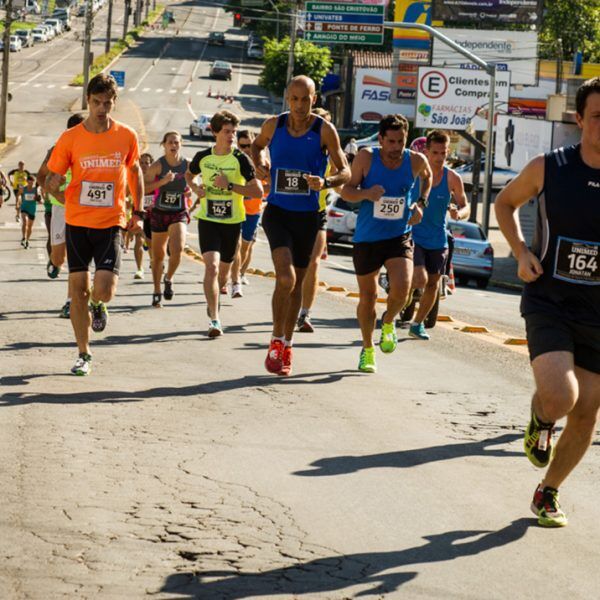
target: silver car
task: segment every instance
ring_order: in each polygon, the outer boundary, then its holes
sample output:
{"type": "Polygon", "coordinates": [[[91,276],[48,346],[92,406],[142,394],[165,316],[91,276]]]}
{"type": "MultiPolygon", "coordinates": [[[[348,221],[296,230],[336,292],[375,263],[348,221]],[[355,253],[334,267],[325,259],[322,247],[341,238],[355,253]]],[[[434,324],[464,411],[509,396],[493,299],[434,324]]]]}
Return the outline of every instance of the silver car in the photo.
{"type": "MultiPolygon", "coordinates": [[[[492,177],[492,189],[497,190],[503,188],[513,179],[518,175],[518,172],[508,169],[494,166],[492,177]]],[[[456,168],[455,170],[462,180],[466,190],[469,191],[472,189],[473,173],[473,164],[472,162],[456,168]]],[[[481,163],[480,180],[480,188],[483,188],[483,185],[485,177],[485,164],[483,159],[481,163]]]]}
{"type": "Polygon", "coordinates": [[[189,131],[190,138],[196,136],[201,138],[201,139],[205,137],[212,138],[214,137],[213,133],[211,129],[210,122],[213,115],[206,114],[202,114],[190,124],[189,131]]]}
{"type": "Polygon", "coordinates": [[[467,285],[470,279],[474,279],[479,289],[486,289],[493,271],[494,255],[493,248],[479,225],[472,222],[448,220],[448,226],[454,237],[454,248],[452,260],[455,275],[461,285],[467,285]]]}
{"type": "Polygon", "coordinates": [[[349,203],[344,200],[335,192],[331,192],[328,198],[327,215],[327,245],[340,243],[345,244],[352,244],[360,203],[349,203]]]}

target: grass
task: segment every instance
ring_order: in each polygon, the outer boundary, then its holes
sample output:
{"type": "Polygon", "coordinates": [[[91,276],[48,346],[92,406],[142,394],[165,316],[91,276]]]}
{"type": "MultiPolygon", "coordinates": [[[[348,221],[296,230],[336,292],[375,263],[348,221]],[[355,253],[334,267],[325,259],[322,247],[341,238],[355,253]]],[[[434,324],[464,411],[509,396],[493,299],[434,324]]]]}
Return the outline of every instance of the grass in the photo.
{"type": "MultiPolygon", "coordinates": [[[[11,33],[17,30],[22,29],[32,29],[38,26],[36,23],[21,21],[13,21],[11,24],[11,33]]],[[[4,23],[0,23],[0,34],[4,32],[4,23]]]]}
{"type": "MultiPolygon", "coordinates": [[[[103,54],[96,58],[90,68],[90,79],[101,72],[113,61],[121,54],[135,43],[139,39],[146,28],[154,24],[161,17],[165,7],[164,5],[157,5],[156,9],[148,14],[148,18],[142,22],[139,26],[127,32],[126,36],[115,43],[111,48],[108,53],[103,54]]],[[[75,86],[82,86],[84,79],[83,73],[80,73],[71,81],[70,85],[75,86]]]]}

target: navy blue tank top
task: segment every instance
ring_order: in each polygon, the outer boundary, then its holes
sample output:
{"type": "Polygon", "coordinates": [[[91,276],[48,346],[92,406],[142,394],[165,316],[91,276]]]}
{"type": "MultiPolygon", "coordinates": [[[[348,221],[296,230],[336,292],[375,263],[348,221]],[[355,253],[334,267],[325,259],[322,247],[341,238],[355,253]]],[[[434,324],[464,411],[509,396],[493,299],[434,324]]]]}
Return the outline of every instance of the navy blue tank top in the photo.
{"type": "Polygon", "coordinates": [[[600,326],[600,169],[591,168],[583,162],[579,145],[557,149],[545,155],[544,187],[539,197],[537,221],[532,250],[540,260],[544,271],[536,281],[525,285],[521,305],[522,315],[540,312],[592,326],[600,326]]]}
{"type": "Polygon", "coordinates": [[[271,159],[271,190],[266,201],[289,211],[319,211],[319,192],[311,190],[303,176],[307,174],[323,177],[326,169],[328,157],[322,145],[321,138],[322,118],[316,117],[312,126],[304,135],[297,137],[291,136],[287,129],[287,118],[289,113],[284,113],[278,117],[276,129],[269,147],[271,159]]]}

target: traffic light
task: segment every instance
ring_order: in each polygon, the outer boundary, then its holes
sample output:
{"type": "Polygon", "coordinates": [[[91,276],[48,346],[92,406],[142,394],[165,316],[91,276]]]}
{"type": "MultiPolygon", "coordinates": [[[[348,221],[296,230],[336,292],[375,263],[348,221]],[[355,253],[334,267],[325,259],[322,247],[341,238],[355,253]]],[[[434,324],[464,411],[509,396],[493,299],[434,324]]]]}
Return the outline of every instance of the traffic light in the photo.
{"type": "Polygon", "coordinates": [[[234,12],[234,21],[233,23],[235,27],[241,27],[242,23],[242,15],[240,12],[236,12],[235,14],[234,12]]]}

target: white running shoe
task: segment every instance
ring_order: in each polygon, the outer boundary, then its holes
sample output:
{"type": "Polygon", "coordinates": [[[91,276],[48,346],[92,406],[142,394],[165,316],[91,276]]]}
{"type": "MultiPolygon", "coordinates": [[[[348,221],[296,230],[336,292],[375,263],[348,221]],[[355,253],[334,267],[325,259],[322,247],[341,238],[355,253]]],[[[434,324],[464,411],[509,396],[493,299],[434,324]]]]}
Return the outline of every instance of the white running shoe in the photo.
{"type": "Polygon", "coordinates": [[[231,297],[234,298],[239,298],[243,297],[242,287],[241,283],[234,283],[232,284],[231,297]]]}

